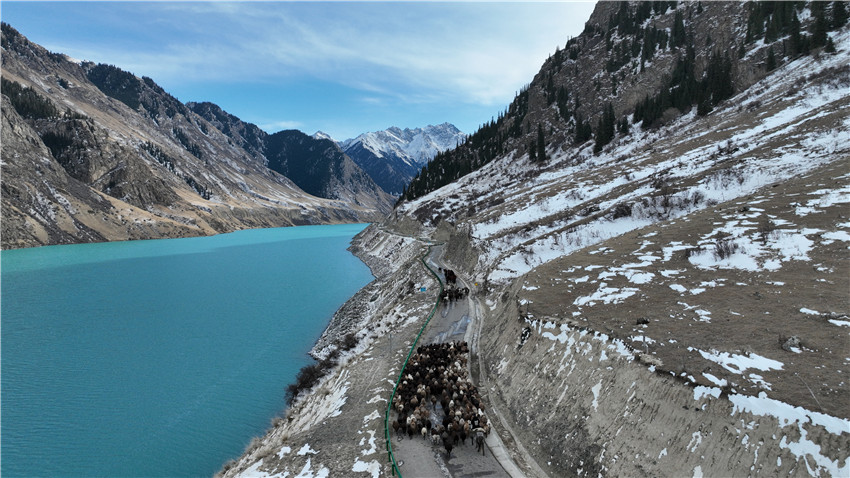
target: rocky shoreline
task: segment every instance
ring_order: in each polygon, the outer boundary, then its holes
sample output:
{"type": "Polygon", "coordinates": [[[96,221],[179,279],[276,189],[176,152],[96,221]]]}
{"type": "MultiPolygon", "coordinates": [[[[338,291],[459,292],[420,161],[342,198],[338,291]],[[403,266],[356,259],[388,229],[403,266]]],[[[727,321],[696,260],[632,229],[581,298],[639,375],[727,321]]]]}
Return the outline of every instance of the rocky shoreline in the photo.
{"type": "Polygon", "coordinates": [[[376,279],[360,290],[337,311],[310,354],[319,359],[326,358],[351,333],[357,338],[357,345],[339,354],[337,362],[311,391],[298,398],[282,417],[276,417],[266,434],[253,440],[239,459],[227,462],[217,476],[227,477],[240,476],[346,476],[356,472],[365,472],[375,476],[390,474],[384,442],[384,412],[400,366],[415,334],[436,299],[435,281],[417,261],[426,249],[422,243],[408,237],[383,233],[373,224],[356,236],[350,249],[370,267],[376,279]],[[425,287],[428,292],[421,292],[419,287],[425,287]]]}

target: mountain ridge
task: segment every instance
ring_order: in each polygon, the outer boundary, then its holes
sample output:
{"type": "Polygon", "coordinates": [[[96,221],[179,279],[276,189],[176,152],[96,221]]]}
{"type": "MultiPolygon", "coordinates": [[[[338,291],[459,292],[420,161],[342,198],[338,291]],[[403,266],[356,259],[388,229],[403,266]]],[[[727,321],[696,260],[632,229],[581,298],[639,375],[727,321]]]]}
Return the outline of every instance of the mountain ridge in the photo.
{"type": "MultiPolygon", "coordinates": [[[[769,7],[753,3],[727,2],[705,2],[682,8],[674,2],[604,2],[594,10],[581,35],[570,39],[544,62],[540,70],[498,117],[471,135],[466,143],[437,157],[413,180],[401,199],[412,199],[462,176],[511,151],[529,155],[542,144],[548,150],[567,150],[591,140],[599,151],[614,137],[625,137],[636,122],[646,129],[656,128],[692,110],[706,114],[717,104],[768,75],[767,63],[770,51],[787,51],[777,60],[781,64],[825,47],[826,27],[818,34],[824,38],[815,43],[813,31],[819,22],[809,8],[800,10],[806,25],[788,11],[797,9],[798,3],[780,2],[776,16],[769,7]],[[776,33],[766,42],[765,23],[777,22],[776,33]],[[724,18],[728,20],[708,26],[699,17],[724,18]],[[610,114],[603,129],[601,123],[608,105],[610,114]],[[763,21],[760,29],[756,27],[756,17],[763,21]],[[676,37],[672,35],[673,30],[682,30],[676,37]]],[[[829,16],[824,3],[814,3],[818,19],[829,16]]]]}
{"type": "Polygon", "coordinates": [[[252,123],[248,123],[228,113],[215,104],[207,102],[200,103],[190,102],[186,106],[221,129],[230,139],[250,153],[252,157],[270,169],[290,178],[307,193],[320,197],[351,202],[355,204],[374,208],[381,213],[388,213],[391,199],[369,175],[363,171],[347,157],[335,142],[328,138],[310,136],[298,130],[285,130],[269,134],[252,123]]]}
{"type": "MultiPolygon", "coordinates": [[[[11,26],[2,23],[3,95],[13,94],[14,101],[4,102],[3,181],[3,248],[66,243],[206,235],[245,228],[374,221],[388,212],[392,199],[354,165],[341,164],[336,169],[321,171],[326,183],[309,195],[288,178],[268,168],[263,153],[265,137],[258,128],[207,104],[200,106],[212,122],[193,112],[149,78],[140,78],[110,65],[71,61],[64,55],[52,53],[26,39],[11,26]],[[40,110],[32,110],[32,104],[47,105],[40,110]],[[329,179],[329,175],[339,173],[345,176],[329,179]],[[42,163],[47,169],[30,167],[42,163]]],[[[334,157],[343,162],[341,153],[334,157]]]]}
{"type": "Polygon", "coordinates": [[[427,163],[437,153],[456,146],[466,135],[451,123],[445,122],[439,125],[430,125],[412,129],[393,126],[384,130],[365,133],[341,142],[341,146],[344,151],[357,142],[363,143],[377,155],[390,152],[402,156],[403,152],[413,163],[421,166],[427,163]]]}
{"type": "Polygon", "coordinates": [[[439,153],[456,146],[465,140],[466,136],[452,124],[446,122],[439,125],[431,125],[412,129],[393,126],[384,130],[367,133],[339,142],[341,149],[374,178],[384,190],[395,196],[400,195],[412,178],[430,161],[439,153]]]}

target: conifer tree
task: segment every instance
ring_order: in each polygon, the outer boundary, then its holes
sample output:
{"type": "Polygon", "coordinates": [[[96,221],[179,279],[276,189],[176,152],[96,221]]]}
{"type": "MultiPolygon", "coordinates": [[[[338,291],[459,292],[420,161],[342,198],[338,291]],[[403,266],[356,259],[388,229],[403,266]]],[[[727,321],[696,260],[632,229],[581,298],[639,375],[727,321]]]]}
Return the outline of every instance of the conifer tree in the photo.
{"type": "Polygon", "coordinates": [[[706,70],[704,81],[704,89],[709,93],[712,106],[717,104],[733,95],[734,91],[731,75],[731,60],[728,55],[728,53],[721,57],[718,52],[714,52],[710,58],[706,70]]]}
{"type": "Polygon", "coordinates": [[[641,63],[643,66],[643,62],[651,60],[654,55],[655,51],[655,41],[653,31],[647,28],[644,32],[643,41],[643,45],[641,59],[641,63]]]}
{"type": "Polygon", "coordinates": [[[596,140],[594,147],[594,152],[599,153],[602,149],[602,148],[613,140],[615,132],[615,121],[613,107],[610,101],[606,106],[600,119],[597,127],[596,140]]]}
{"type": "Polygon", "coordinates": [[[802,51],[801,25],[796,13],[796,11],[792,10],[792,16],[789,22],[788,32],[789,34],[789,46],[791,55],[795,56],[803,52],[802,51]]]}
{"type": "Polygon", "coordinates": [[[550,105],[555,101],[556,97],[556,91],[555,89],[553,75],[550,73],[548,77],[546,89],[547,97],[547,104],[550,105]]]}
{"type": "Polygon", "coordinates": [[[814,49],[826,45],[828,25],[824,4],[816,1],[811,3],[811,9],[814,20],[811,27],[812,36],[811,41],[811,45],[814,49]]]}
{"type": "Polygon", "coordinates": [[[710,100],[706,98],[699,102],[697,108],[697,116],[704,116],[711,112],[713,108],[710,103],[710,100]]]}
{"type": "Polygon", "coordinates": [[[541,124],[538,122],[537,135],[537,160],[542,162],[548,159],[545,148],[546,148],[545,140],[541,124]]]}
{"type": "Polygon", "coordinates": [[[749,4],[749,8],[750,10],[748,20],[748,27],[746,35],[746,42],[748,43],[752,42],[761,37],[764,31],[764,14],[761,2],[754,2],[749,4]]]}
{"type": "Polygon", "coordinates": [[[779,32],[777,25],[777,14],[774,14],[768,22],[765,30],[765,34],[764,39],[765,43],[771,43],[775,41],[778,37],[779,32]]]}
{"type": "Polygon", "coordinates": [[[671,47],[677,47],[685,45],[687,38],[687,34],[685,28],[681,11],[677,9],[675,16],[674,22],[670,38],[670,43],[671,47]]]}
{"type": "Polygon", "coordinates": [[[824,50],[825,53],[835,53],[836,49],[833,41],[831,37],[828,37],[827,40],[824,50]]]}
{"type": "Polygon", "coordinates": [[[845,1],[840,0],[832,2],[832,28],[837,29],[843,27],[847,23],[848,19],[848,13],[845,1]]]}
{"type": "Polygon", "coordinates": [[[59,116],[59,112],[52,102],[38,93],[33,89],[29,87],[25,87],[16,82],[2,78],[2,94],[7,96],[15,109],[20,115],[26,118],[40,119],[47,118],[54,118],[59,116]]]}
{"type": "Polygon", "coordinates": [[[629,121],[628,121],[627,117],[623,117],[620,122],[619,125],[619,132],[622,136],[626,136],[629,135],[630,131],[629,121]]]}
{"type": "Polygon", "coordinates": [[[575,133],[574,140],[576,144],[580,144],[585,142],[591,138],[592,134],[590,123],[587,121],[583,120],[580,114],[577,114],[575,120],[576,120],[575,133]]]}
{"type": "Polygon", "coordinates": [[[615,133],[615,123],[616,121],[613,106],[609,101],[603,113],[603,118],[605,134],[608,138],[608,142],[614,139],[615,133]]]}

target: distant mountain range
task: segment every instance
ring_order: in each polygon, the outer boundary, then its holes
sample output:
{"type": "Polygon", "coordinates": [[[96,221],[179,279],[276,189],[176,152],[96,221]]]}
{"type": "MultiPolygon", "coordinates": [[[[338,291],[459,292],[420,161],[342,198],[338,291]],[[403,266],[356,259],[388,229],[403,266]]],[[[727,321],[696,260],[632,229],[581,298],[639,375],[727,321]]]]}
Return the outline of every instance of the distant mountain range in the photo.
{"type": "MultiPolygon", "coordinates": [[[[439,153],[455,147],[466,139],[466,135],[451,123],[444,123],[436,126],[430,125],[424,128],[404,129],[393,127],[380,131],[366,133],[339,143],[343,151],[356,163],[373,178],[378,185],[391,195],[398,196],[420,169],[439,153]]],[[[323,137],[321,132],[313,137],[323,137]]]]}
{"type": "Polygon", "coordinates": [[[74,61],[62,54],[47,51],[4,23],[2,27],[3,128],[2,133],[2,248],[68,243],[204,235],[246,228],[346,222],[369,222],[384,218],[408,182],[434,154],[456,144],[463,135],[452,125],[368,133],[342,143],[320,136],[312,137],[294,129],[270,134],[208,102],[183,104],[148,77],[141,78],[111,65],[74,61]]]}
{"type": "Polygon", "coordinates": [[[287,177],[308,193],[319,197],[342,200],[366,207],[374,207],[385,214],[393,199],[387,194],[329,138],[310,136],[298,130],[289,130],[268,134],[252,123],[247,123],[228,113],[215,104],[207,102],[198,103],[190,102],[187,107],[222,131],[228,138],[270,169],[287,177]]]}

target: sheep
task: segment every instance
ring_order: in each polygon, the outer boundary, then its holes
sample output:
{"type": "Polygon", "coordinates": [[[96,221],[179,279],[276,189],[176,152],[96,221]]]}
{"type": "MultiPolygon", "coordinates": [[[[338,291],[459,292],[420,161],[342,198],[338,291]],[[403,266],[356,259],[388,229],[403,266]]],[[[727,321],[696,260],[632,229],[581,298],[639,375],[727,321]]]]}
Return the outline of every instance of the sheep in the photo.
{"type": "Polygon", "coordinates": [[[407,427],[408,435],[412,440],[413,435],[417,429],[417,425],[415,416],[411,415],[407,420],[407,427]]]}
{"type": "Polygon", "coordinates": [[[439,446],[441,441],[446,448],[447,456],[451,458],[451,449],[459,443],[464,444],[467,436],[474,440],[473,429],[489,430],[478,390],[468,380],[467,370],[469,347],[465,342],[421,345],[409,361],[392,406],[397,412],[397,419],[392,423],[398,437],[406,433],[412,438],[414,433],[420,433],[425,441],[430,438],[432,446],[439,446]],[[442,406],[442,413],[438,413],[437,402],[442,406]]]}
{"type": "Polygon", "coordinates": [[[448,460],[451,458],[451,452],[453,448],[453,445],[452,440],[449,436],[445,436],[445,438],[443,438],[443,444],[446,450],[446,454],[448,460]]]}

